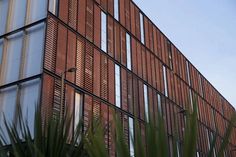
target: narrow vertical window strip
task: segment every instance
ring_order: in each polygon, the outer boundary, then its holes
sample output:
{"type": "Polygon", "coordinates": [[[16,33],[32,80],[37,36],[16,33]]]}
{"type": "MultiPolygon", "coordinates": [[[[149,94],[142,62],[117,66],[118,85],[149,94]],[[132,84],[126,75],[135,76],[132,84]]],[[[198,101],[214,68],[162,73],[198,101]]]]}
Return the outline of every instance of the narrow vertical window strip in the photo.
{"type": "Polygon", "coordinates": [[[127,57],[127,67],[130,71],[131,69],[131,49],[130,40],[130,36],[127,32],[126,34],[126,43],[127,57]]]}
{"type": "Polygon", "coordinates": [[[192,92],[190,88],[189,90],[189,97],[191,108],[192,110],[193,108],[193,101],[192,92]]]}
{"type": "Polygon", "coordinates": [[[143,15],[144,14],[140,13],[140,27],[141,37],[141,41],[143,45],[144,43],[144,28],[143,15]]]}
{"type": "Polygon", "coordinates": [[[165,96],[168,97],[168,92],[167,81],[166,68],[163,64],[163,72],[164,84],[164,88],[165,96]]]}
{"type": "Polygon", "coordinates": [[[129,117],[129,145],[130,157],[134,157],[134,143],[133,145],[134,137],[134,122],[133,118],[129,117]]]}
{"type": "Polygon", "coordinates": [[[114,16],[117,21],[119,21],[119,0],[114,0],[114,16]]]}
{"type": "Polygon", "coordinates": [[[103,12],[101,12],[101,49],[105,52],[107,52],[107,17],[105,13],[103,12]]]}
{"type": "Polygon", "coordinates": [[[162,109],[161,102],[161,98],[160,94],[157,94],[157,98],[158,108],[158,114],[159,112],[162,116],[162,109]]]}
{"type": "Polygon", "coordinates": [[[121,101],[120,98],[121,100],[121,96],[120,81],[120,66],[116,65],[115,66],[115,94],[116,106],[120,108],[121,106],[121,101]]]}
{"type": "Polygon", "coordinates": [[[189,68],[189,64],[187,60],[186,63],[187,77],[189,86],[191,86],[190,73],[189,68]]]}
{"type": "Polygon", "coordinates": [[[82,108],[80,107],[82,107],[81,102],[82,104],[82,98],[81,94],[77,93],[75,95],[75,99],[74,114],[74,131],[76,131],[78,125],[81,119],[82,112],[82,108]]]}
{"type": "Polygon", "coordinates": [[[148,96],[147,85],[144,84],[144,98],[145,112],[145,117],[147,121],[148,123],[149,121],[149,113],[148,100],[148,96]]]}
{"type": "Polygon", "coordinates": [[[201,96],[203,96],[203,89],[201,76],[199,73],[199,80],[200,92],[201,96]]]}

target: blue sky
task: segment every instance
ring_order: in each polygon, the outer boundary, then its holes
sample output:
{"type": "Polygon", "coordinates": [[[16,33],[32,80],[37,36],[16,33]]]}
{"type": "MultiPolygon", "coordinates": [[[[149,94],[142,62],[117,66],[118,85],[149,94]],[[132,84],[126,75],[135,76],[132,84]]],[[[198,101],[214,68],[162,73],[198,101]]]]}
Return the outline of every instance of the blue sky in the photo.
{"type": "Polygon", "coordinates": [[[236,40],[236,0],[133,0],[143,11],[160,29],[177,47],[214,86],[235,108],[236,106],[236,40]]]}

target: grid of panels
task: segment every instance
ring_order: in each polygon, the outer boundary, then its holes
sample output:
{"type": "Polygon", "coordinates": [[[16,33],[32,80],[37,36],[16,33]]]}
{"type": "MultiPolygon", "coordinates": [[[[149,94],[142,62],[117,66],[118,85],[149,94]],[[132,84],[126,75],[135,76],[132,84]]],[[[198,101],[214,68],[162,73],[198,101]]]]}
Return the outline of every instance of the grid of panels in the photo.
{"type": "MultiPolygon", "coordinates": [[[[220,140],[224,133],[224,129],[234,109],[196,69],[162,33],[146,16],[143,16],[145,40],[145,45],[141,44],[140,23],[140,10],[132,1],[119,0],[119,21],[115,20],[113,12],[110,8],[114,5],[111,1],[101,0],[92,1],[86,0],[85,1],[79,0],[78,3],[74,3],[77,7],[78,17],[76,29],[70,25],[66,18],[70,13],[70,8],[66,9],[59,9],[59,14],[58,19],[53,16],[48,17],[47,44],[46,49],[45,68],[52,76],[56,77],[59,73],[54,70],[60,65],[64,65],[63,70],[70,68],[67,64],[72,62],[71,66],[76,66],[78,69],[75,75],[67,78],[69,84],[85,93],[84,106],[84,117],[87,123],[94,113],[97,116],[103,112],[115,109],[120,112],[124,121],[124,127],[128,120],[126,116],[130,117],[137,116],[142,124],[145,122],[145,102],[143,84],[147,85],[149,111],[154,111],[149,113],[150,118],[156,119],[157,110],[161,108],[164,117],[166,121],[166,128],[169,134],[170,148],[173,138],[174,120],[177,119],[180,141],[180,148],[182,143],[184,124],[184,116],[178,113],[190,104],[193,94],[198,101],[199,115],[199,128],[198,133],[200,137],[198,143],[198,153],[203,157],[207,151],[207,140],[210,132],[215,132],[215,125],[219,130],[218,138],[220,140]],[[115,64],[120,65],[121,69],[121,108],[115,106],[115,64]],[[107,53],[101,50],[101,11],[107,14],[107,53]],[[132,67],[129,71],[126,66],[126,49],[125,34],[129,33],[131,37],[131,55],[132,67]],[[90,25],[85,24],[88,22],[87,16],[95,16],[93,23],[93,30],[94,34],[93,39],[88,38],[85,32],[91,30],[90,25]],[[84,8],[90,7],[93,6],[93,13],[86,11],[84,8]],[[157,92],[160,96],[161,107],[157,104],[158,100],[157,92]],[[104,105],[108,105],[108,109],[100,109],[104,105]],[[65,32],[59,32],[59,26],[65,32]],[[95,104],[93,102],[94,99],[98,99],[95,104]],[[59,39],[60,36],[66,40],[59,39]],[[69,51],[71,47],[74,51],[69,51]],[[64,49],[58,48],[63,46],[64,49]],[[63,44],[60,40],[64,41],[63,44]]],[[[108,131],[106,142],[111,156],[114,156],[115,146],[109,141],[113,139],[108,131]]],[[[231,138],[230,147],[236,144],[231,138]]],[[[106,122],[109,121],[109,116],[107,116],[106,122]]],[[[58,2],[63,4],[63,0],[58,2]]],[[[235,131],[233,135],[235,138],[235,131]]]]}

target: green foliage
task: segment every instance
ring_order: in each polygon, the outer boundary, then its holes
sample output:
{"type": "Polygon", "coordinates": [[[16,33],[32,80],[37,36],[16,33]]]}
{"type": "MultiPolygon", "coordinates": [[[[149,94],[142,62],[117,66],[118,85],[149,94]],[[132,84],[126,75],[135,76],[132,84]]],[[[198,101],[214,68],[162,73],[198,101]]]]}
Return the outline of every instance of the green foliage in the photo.
{"type": "MultiPolygon", "coordinates": [[[[11,145],[10,153],[15,157],[109,157],[107,147],[104,141],[105,133],[106,132],[105,127],[100,120],[93,120],[87,130],[84,132],[82,128],[82,123],[78,124],[73,134],[72,135],[73,129],[71,126],[72,118],[67,113],[63,119],[57,118],[46,119],[42,117],[40,108],[38,108],[35,114],[34,133],[31,132],[27,123],[23,119],[21,111],[19,108],[19,122],[17,126],[14,124],[9,124],[5,119],[5,127],[7,131],[7,135],[4,135],[1,126],[0,141],[0,157],[5,157],[7,153],[6,149],[2,149],[7,143],[7,137],[9,137],[11,145]]],[[[159,112],[155,121],[152,119],[147,123],[145,125],[145,133],[146,137],[144,142],[142,135],[138,119],[134,119],[134,137],[131,139],[134,146],[134,157],[166,157],[170,156],[168,148],[168,142],[164,118],[159,112]]],[[[184,131],[183,146],[181,156],[186,157],[195,157],[196,155],[197,132],[198,128],[197,111],[197,104],[194,100],[192,111],[188,110],[186,112],[186,123],[184,131]]],[[[116,151],[117,157],[130,157],[129,147],[125,137],[120,117],[114,113],[113,122],[115,128],[115,132],[113,135],[113,139],[115,139],[116,151]]],[[[228,142],[236,120],[236,115],[234,114],[225,132],[225,134],[218,153],[217,152],[217,157],[223,157],[224,151],[228,144],[228,142]]],[[[178,157],[177,147],[178,147],[176,143],[181,139],[179,139],[176,125],[175,124],[173,139],[173,156],[178,157]]],[[[217,133],[215,133],[211,143],[211,147],[207,157],[213,157],[213,150],[216,144],[217,133]]]]}

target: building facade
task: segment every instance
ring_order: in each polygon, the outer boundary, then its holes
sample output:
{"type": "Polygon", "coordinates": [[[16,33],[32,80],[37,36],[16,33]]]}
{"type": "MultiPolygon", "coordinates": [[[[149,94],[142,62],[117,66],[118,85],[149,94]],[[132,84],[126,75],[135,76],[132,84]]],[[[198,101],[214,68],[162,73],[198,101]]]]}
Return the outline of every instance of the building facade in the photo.
{"type": "MultiPolygon", "coordinates": [[[[138,7],[132,0],[21,0],[0,0],[0,7],[0,113],[0,123],[3,124],[3,111],[8,120],[17,122],[16,105],[21,107],[25,118],[29,120],[29,124],[33,127],[34,112],[36,104],[40,104],[44,115],[49,116],[64,113],[66,108],[74,115],[73,126],[83,118],[85,130],[92,118],[101,117],[103,122],[108,128],[105,135],[105,142],[110,156],[115,156],[115,147],[112,135],[114,131],[113,120],[113,112],[115,111],[121,115],[126,139],[129,144],[131,156],[133,152],[133,146],[131,140],[134,133],[134,117],[138,118],[142,135],[145,143],[145,122],[152,119],[156,122],[158,111],[163,115],[168,136],[168,140],[170,156],[172,156],[174,124],[177,120],[177,127],[179,134],[179,142],[177,142],[180,157],[181,153],[184,125],[184,116],[181,112],[193,104],[193,100],[197,99],[198,113],[198,130],[197,157],[205,157],[214,133],[217,129],[217,145],[213,152],[218,151],[226,127],[232,114],[235,110],[229,103],[188,60],[138,7]],[[61,83],[61,74],[65,74],[65,83],[63,89],[61,83]],[[66,72],[69,68],[77,68],[76,72],[66,72]]],[[[235,157],[236,152],[232,151],[235,146],[236,131],[235,128],[224,156],[235,157]]]]}

